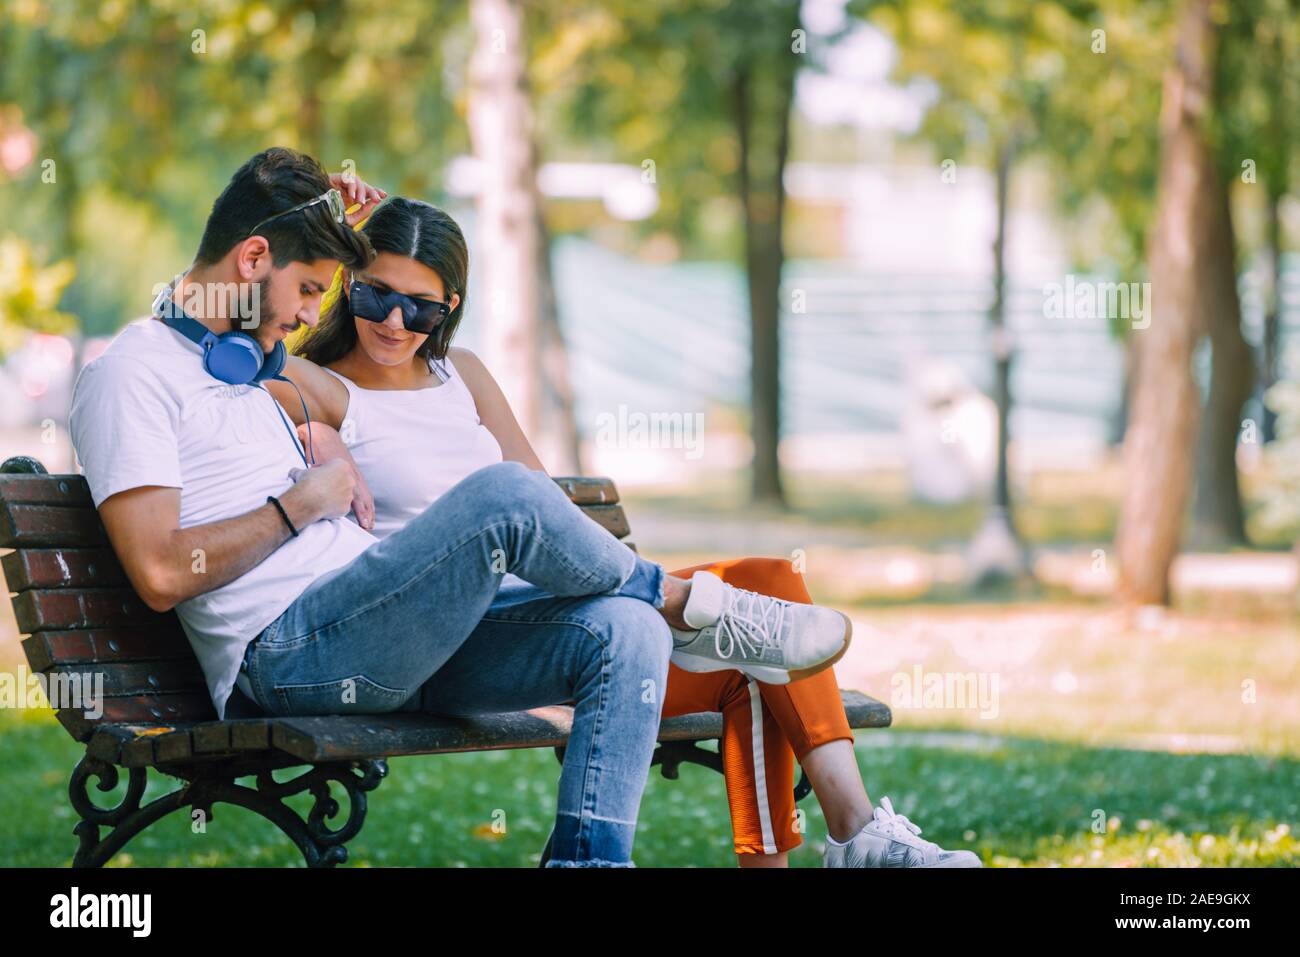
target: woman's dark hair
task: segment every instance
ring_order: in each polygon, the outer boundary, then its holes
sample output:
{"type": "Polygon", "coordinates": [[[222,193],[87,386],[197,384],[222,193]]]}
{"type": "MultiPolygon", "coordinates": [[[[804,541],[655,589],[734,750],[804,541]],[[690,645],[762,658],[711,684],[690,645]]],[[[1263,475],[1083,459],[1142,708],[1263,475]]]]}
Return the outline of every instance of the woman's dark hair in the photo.
{"type": "MultiPolygon", "coordinates": [[[[464,313],[467,292],[468,262],[467,245],[460,227],[446,212],[425,202],[399,197],[391,197],[375,209],[361,230],[376,253],[387,252],[413,259],[433,270],[443,281],[445,301],[456,293],[460,298],[458,304],[418,349],[415,355],[425,358],[443,359],[464,313]]],[[[356,347],[358,339],[355,322],[345,295],[341,292],[315,328],[298,345],[294,352],[319,365],[326,365],[339,360],[356,347]]]]}

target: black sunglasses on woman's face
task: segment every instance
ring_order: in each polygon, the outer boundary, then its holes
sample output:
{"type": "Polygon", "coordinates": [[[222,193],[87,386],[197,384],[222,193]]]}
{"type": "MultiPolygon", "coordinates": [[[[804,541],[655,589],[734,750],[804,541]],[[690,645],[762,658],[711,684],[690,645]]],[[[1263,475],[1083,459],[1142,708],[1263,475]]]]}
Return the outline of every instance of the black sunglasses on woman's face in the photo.
{"type": "Polygon", "coordinates": [[[400,308],[404,327],[414,333],[431,334],[451,310],[449,303],[413,297],[363,282],[353,277],[349,287],[349,305],[353,315],[375,322],[384,322],[394,308],[400,308]]]}

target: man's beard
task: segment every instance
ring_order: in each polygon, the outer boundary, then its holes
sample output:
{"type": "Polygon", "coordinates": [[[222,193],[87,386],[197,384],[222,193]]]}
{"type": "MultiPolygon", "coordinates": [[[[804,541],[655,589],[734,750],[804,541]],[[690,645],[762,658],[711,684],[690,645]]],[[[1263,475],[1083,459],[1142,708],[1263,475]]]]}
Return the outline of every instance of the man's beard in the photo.
{"type": "Polygon", "coordinates": [[[244,329],[256,338],[263,347],[264,352],[269,352],[278,340],[272,335],[272,344],[268,347],[258,333],[263,329],[273,329],[279,322],[278,316],[271,303],[270,288],[270,282],[260,282],[256,285],[258,289],[257,316],[259,321],[258,326],[252,329],[248,329],[248,323],[254,316],[241,316],[237,321],[237,328],[244,329]]]}

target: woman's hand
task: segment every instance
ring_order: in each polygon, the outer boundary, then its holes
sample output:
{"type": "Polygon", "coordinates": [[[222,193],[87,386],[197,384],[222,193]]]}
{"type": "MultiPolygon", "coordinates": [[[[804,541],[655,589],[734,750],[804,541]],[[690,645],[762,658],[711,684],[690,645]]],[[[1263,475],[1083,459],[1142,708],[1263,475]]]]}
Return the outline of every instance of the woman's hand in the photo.
{"type": "Polygon", "coordinates": [[[363,181],[353,173],[336,173],[328,175],[331,186],[339,190],[344,198],[346,208],[360,203],[360,208],[355,212],[347,214],[346,219],[349,226],[354,227],[367,218],[373,210],[388,194],[384,190],[371,186],[363,181]]]}
{"type": "Polygon", "coordinates": [[[307,425],[300,425],[297,429],[298,435],[305,449],[310,447],[317,465],[336,460],[344,460],[352,472],[355,480],[352,503],[352,511],[361,527],[369,531],[373,530],[375,518],[374,499],[363,476],[357,467],[339,432],[330,426],[314,421],[310,427],[310,443],[307,425]]]}

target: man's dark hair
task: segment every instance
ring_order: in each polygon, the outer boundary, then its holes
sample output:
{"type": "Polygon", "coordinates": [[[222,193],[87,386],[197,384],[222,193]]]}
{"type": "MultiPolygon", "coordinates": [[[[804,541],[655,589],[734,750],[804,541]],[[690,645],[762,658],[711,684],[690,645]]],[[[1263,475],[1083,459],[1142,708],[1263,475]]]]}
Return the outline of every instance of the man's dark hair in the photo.
{"type": "MultiPolygon", "coordinates": [[[[314,158],[287,148],[270,148],[252,157],[238,170],[212,206],[195,261],[208,266],[219,261],[265,219],[325,193],[331,187],[326,172],[314,158]]],[[[325,202],[271,220],[256,231],[269,242],[273,265],[279,269],[292,262],[312,262],[324,259],[340,261],[346,268],[364,268],[374,256],[367,240],[345,223],[336,223],[325,202]]]]}

